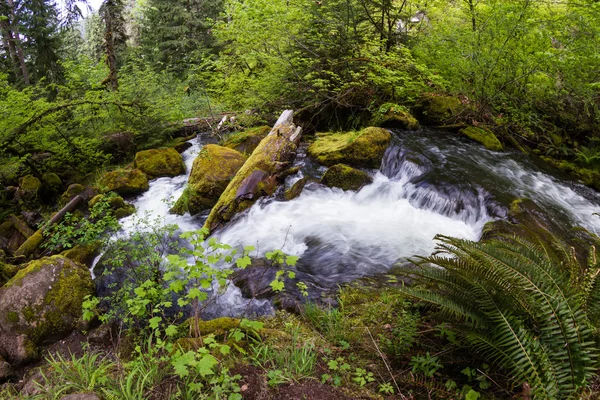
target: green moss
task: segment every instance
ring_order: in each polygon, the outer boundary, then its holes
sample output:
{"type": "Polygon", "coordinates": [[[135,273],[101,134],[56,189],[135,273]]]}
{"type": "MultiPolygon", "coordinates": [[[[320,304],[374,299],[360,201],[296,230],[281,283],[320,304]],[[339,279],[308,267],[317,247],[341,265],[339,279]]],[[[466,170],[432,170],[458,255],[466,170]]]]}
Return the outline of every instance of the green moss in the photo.
{"type": "Polygon", "coordinates": [[[419,123],[415,117],[406,108],[393,103],[386,103],[381,106],[373,118],[373,125],[381,127],[398,128],[409,130],[419,130],[419,123]]]}
{"type": "Polygon", "coordinates": [[[260,126],[230,135],[223,144],[224,147],[227,147],[246,154],[251,154],[256,148],[262,139],[264,139],[269,133],[271,129],[269,126],[260,126]]]}
{"type": "Polygon", "coordinates": [[[227,317],[222,317],[207,321],[199,320],[201,319],[190,318],[179,326],[179,332],[184,336],[194,336],[198,334],[202,336],[210,334],[214,334],[216,335],[223,334],[230,330],[239,328],[241,320],[227,317]]]}
{"type": "Polygon", "coordinates": [[[20,189],[21,189],[28,192],[33,192],[37,193],[41,187],[42,185],[40,180],[32,175],[27,175],[21,179],[19,185],[20,189]]]}
{"type": "Polygon", "coordinates": [[[170,210],[170,213],[177,215],[183,215],[187,212],[189,212],[188,208],[189,194],[189,187],[186,187],[183,192],[179,199],[178,199],[174,205],[170,210]]]}
{"type": "Polygon", "coordinates": [[[173,148],[165,148],[161,149],[154,149],[141,151],[136,154],[134,164],[136,168],[137,168],[146,174],[153,177],[170,176],[175,176],[183,174],[185,171],[185,166],[181,155],[173,148]]]}
{"type": "Polygon", "coordinates": [[[86,188],[86,187],[80,184],[71,184],[67,189],[61,196],[61,202],[62,204],[66,204],[76,196],[81,194],[81,193],[85,192],[86,188]]]}
{"type": "Polygon", "coordinates": [[[107,191],[114,191],[121,195],[133,195],[141,193],[149,189],[148,177],[139,169],[118,169],[104,174],[100,180],[99,184],[107,191]]]}
{"type": "Polygon", "coordinates": [[[11,311],[7,313],[7,318],[10,323],[15,324],[19,323],[19,317],[18,313],[14,312],[15,311],[11,311]]]}
{"type": "Polygon", "coordinates": [[[45,265],[44,259],[40,259],[38,260],[34,260],[29,262],[26,267],[21,269],[6,283],[4,287],[21,286],[23,278],[27,275],[41,270],[42,266],[45,265]]]}
{"type": "Polygon", "coordinates": [[[10,221],[6,221],[1,224],[0,225],[0,236],[4,236],[4,237],[8,238],[10,234],[13,229],[13,223],[10,221]]]}
{"type": "Polygon", "coordinates": [[[478,127],[471,126],[460,130],[461,134],[484,145],[487,149],[495,151],[499,151],[503,150],[503,146],[496,136],[490,130],[478,127]]]}
{"type": "Polygon", "coordinates": [[[182,214],[188,211],[193,215],[205,210],[209,209],[215,205],[231,180],[240,169],[246,160],[246,157],[236,150],[221,146],[209,144],[205,146],[194,161],[188,184],[182,196],[178,200],[172,212],[182,214]]]}
{"type": "Polygon", "coordinates": [[[13,277],[15,276],[18,270],[18,267],[10,264],[6,264],[6,263],[0,261],[0,287],[3,285],[13,277]]]}
{"type": "Polygon", "coordinates": [[[348,166],[343,164],[336,164],[328,169],[322,178],[321,183],[327,186],[340,188],[344,190],[352,190],[357,191],[362,187],[372,182],[371,177],[365,172],[348,166]]]}
{"type": "Polygon", "coordinates": [[[419,101],[416,108],[423,123],[431,125],[444,125],[449,123],[453,123],[455,118],[464,108],[459,99],[453,97],[433,94],[425,94],[419,101]]]}
{"type": "Polygon", "coordinates": [[[52,172],[47,172],[49,173],[44,173],[42,177],[44,181],[48,184],[51,190],[55,192],[59,190],[62,185],[62,182],[60,178],[57,174],[52,172]]]}
{"type": "Polygon", "coordinates": [[[123,207],[116,209],[113,213],[114,217],[118,219],[121,219],[131,215],[135,213],[136,209],[133,205],[128,204],[123,207]]]}
{"type": "Polygon", "coordinates": [[[541,157],[541,159],[557,168],[582,181],[586,185],[590,186],[596,189],[596,190],[600,190],[600,171],[595,170],[581,167],[573,163],[569,162],[565,160],[558,160],[548,157],[541,157]]]}
{"type": "Polygon", "coordinates": [[[379,168],[382,159],[391,139],[390,133],[386,129],[370,127],[358,132],[333,133],[319,134],[317,140],[309,146],[308,151],[309,155],[318,160],[321,164],[329,166],[341,163],[357,167],[372,168],[379,168]]]}
{"type": "Polygon", "coordinates": [[[43,235],[42,230],[38,230],[30,237],[19,247],[15,253],[15,256],[23,256],[27,257],[33,253],[40,245],[44,239],[43,235]]]}
{"type": "Polygon", "coordinates": [[[95,243],[75,246],[71,249],[66,250],[61,253],[64,257],[79,263],[83,265],[90,265],[94,258],[98,253],[100,246],[100,242],[95,243]]]}
{"type": "Polygon", "coordinates": [[[289,201],[299,197],[308,181],[308,177],[304,177],[296,182],[292,187],[285,192],[284,195],[285,200],[289,201]]]}

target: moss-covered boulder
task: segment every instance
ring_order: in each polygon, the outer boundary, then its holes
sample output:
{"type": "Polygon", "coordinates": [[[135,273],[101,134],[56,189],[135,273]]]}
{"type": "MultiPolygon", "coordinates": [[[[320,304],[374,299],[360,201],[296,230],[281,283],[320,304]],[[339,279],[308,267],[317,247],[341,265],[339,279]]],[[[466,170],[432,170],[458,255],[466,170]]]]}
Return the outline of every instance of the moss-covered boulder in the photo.
{"type": "Polygon", "coordinates": [[[407,108],[391,103],[386,103],[381,106],[373,119],[373,125],[381,127],[392,128],[398,128],[406,130],[418,130],[420,126],[418,121],[410,112],[407,108]]]}
{"type": "Polygon", "coordinates": [[[85,192],[87,188],[83,185],[75,183],[76,184],[71,184],[67,189],[61,196],[61,203],[64,204],[68,203],[71,200],[76,196],[81,194],[85,192]]]}
{"type": "Polygon", "coordinates": [[[600,191],[600,171],[579,166],[571,162],[564,160],[559,160],[548,157],[542,156],[541,159],[551,165],[579,180],[586,185],[600,191]]]}
{"type": "MultiPolygon", "coordinates": [[[[22,361],[23,346],[30,347],[60,339],[81,325],[82,306],[85,296],[94,294],[94,284],[87,268],[63,256],[53,256],[32,261],[22,269],[0,289],[0,353],[7,354],[9,362],[22,361]]],[[[28,349],[31,354],[34,349],[28,349]]]]}
{"type": "Polygon", "coordinates": [[[119,169],[114,171],[108,172],[103,175],[99,183],[101,187],[107,191],[114,191],[123,196],[130,195],[134,195],[142,193],[149,189],[148,177],[139,169],[119,169]]]}
{"type": "Polygon", "coordinates": [[[185,167],[182,156],[173,148],[163,148],[161,149],[151,149],[138,152],[135,156],[134,166],[149,176],[154,177],[175,176],[183,174],[185,171],[185,167]]]}
{"type": "Polygon", "coordinates": [[[495,151],[500,151],[504,149],[501,143],[492,131],[481,127],[470,126],[460,130],[460,134],[480,143],[488,149],[495,151]]]}
{"type": "Polygon", "coordinates": [[[215,205],[221,195],[231,180],[244,164],[246,157],[238,151],[222,146],[207,144],[201,151],[194,161],[188,183],[184,193],[176,203],[171,212],[178,214],[182,214],[189,211],[192,215],[211,208],[215,205]]]}
{"type": "Polygon", "coordinates": [[[221,335],[230,330],[236,329],[240,327],[241,320],[234,318],[226,317],[222,317],[206,321],[192,317],[183,322],[178,329],[180,335],[192,337],[203,336],[210,334],[221,335]]]}
{"type": "Polygon", "coordinates": [[[13,265],[4,263],[5,262],[0,261],[0,287],[2,286],[16,274],[18,270],[18,267],[13,265]]]}
{"type": "Polygon", "coordinates": [[[285,200],[289,201],[299,197],[309,180],[308,177],[304,177],[299,180],[293,184],[290,188],[285,191],[284,196],[285,200]]]}
{"type": "Polygon", "coordinates": [[[64,251],[60,254],[65,257],[82,265],[91,266],[94,259],[99,253],[100,247],[100,242],[85,244],[81,244],[74,247],[70,249],[64,251]]]}
{"type": "Polygon", "coordinates": [[[267,136],[271,129],[269,126],[261,126],[259,127],[251,128],[244,131],[235,133],[229,136],[229,137],[223,144],[223,146],[233,149],[246,154],[250,154],[254,151],[261,141],[263,139],[267,136]]]}
{"type": "Polygon", "coordinates": [[[38,201],[40,195],[42,190],[42,183],[39,179],[32,175],[26,175],[19,180],[19,186],[15,194],[15,198],[22,204],[30,205],[38,201]]]}
{"type": "Polygon", "coordinates": [[[95,206],[104,200],[108,202],[108,205],[112,214],[115,218],[120,219],[130,215],[134,214],[136,210],[135,206],[126,202],[121,196],[116,196],[113,194],[99,194],[90,199],[87,205],[91,208],[95,206]]]}
{"type": "Polygon", "coordinates": [[[340,188],[344,190],[351,190],[356,191],[368,184],[372,183],[372,178],[365,172],[348,166],[343,164],[336,164],[328,169],[322,178],[321,183],[327,186],[332,187],[340,188]]]}
{"type": "Polygon", "coordinates": [[[415,108],[416,113],[421,122],[427,125],[440,126],[450,124],[454,124],[457,116],[463,111],[464,107],[459,99],[454,97],[432,94],[426,94],[419,100],[415,108]]]}
{"type": "Polygon", "coordinates": [[[319,134],[317,140],[310,145],[308,149],[309,155],[324,165],[329,166],[341,163],[357,167],[372,168],[379,168],[384,154],[391,140],[391,136],[389,132],[382,128],[370,127],[358,132],[331,133],[319,134]]]}
{"type": "Polygon", "coordinates": [[[54,195],[59,193],[62,186],[62,181],[56,173],[52,172],[44,173],[42,177],[45,184],[45,191],[50,194],[54,195]]]}

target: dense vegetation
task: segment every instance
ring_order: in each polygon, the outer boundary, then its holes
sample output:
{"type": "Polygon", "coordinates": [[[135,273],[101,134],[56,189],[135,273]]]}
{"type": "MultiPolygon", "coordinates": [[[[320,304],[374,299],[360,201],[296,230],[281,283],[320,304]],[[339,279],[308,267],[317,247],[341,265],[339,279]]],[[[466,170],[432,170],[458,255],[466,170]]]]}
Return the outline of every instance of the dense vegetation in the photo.
{"type": "MultiPolygon", "coordinates": [[[[83,1],[7,0],[0,2],[0,222],[20,226],[12,218],[22,212],[40,211],[43,221],[90,187],[107,189],[106,171],[121,173],[139,151],[183,144],[192,117],[194,128],[220,134],[215,125],[227,114],[233,131],[272,123],[283,109],[294,109],[297,122],[309,132],[351,130],[352,141],[365,126],[384,126],[393,115],[406,130],[424,124],[473,137],[495,151],[510,146],[561,169],[594,188],[600,188],[600,3],[596,0],[429,0],[242,0],[107,0],[93,13],[83,1]]],[[[439,237],[439,253],[413,262],[384,282],[367,280],[340,289],[333,307],[306,301],[295,314],[283,311],[267,320],[233,319],[201,320],[231,279],[232,269],[214,267],[218,262],[241,270],[252,264],[253,247],[238,251],[215,240],[205,241],[206,230],[180,234],[177,227],[143,222],[131,240],[107,240],[118,227],[117,218],[133,212],[119,195],[92,193],[83,210],[70,211],[61,223],[43,227],[45,242],[38,255],[62,254],[84,265],[101,247],[110,259],[94,271],[104,279],[105,292],[90,295],[87,281],[73,295],[82,299],[85,328],[102,337],[78,355],[50,355],[37,376],[32,398],[57,399],[69,393],[95,393],[105,399],[180,398],[259,398],[282,395],[277,387],[326,390],[321,396],[359,398],[593,398],[598,386],[600,306],[596,236],[579,232],[578,241],[545,232],[526,238],[512,234],[485,237],[480,243],[439,237]]],[[[14,254],[0,257],[0,285],[14,286],[16,281],[44,269],[37,264],[22,268],[33,250],[21,254],[22,242],[14,254]]],[[[297,258],[276,251],[266,254],[266,263],[277,270],[269,289],[276,294],[288,290],[297,258]]],[[[20,398],[11,382],[0,387],[0,398],[20,398]]],[[[308,298],[307,286],[299,281],[291,289],[308,298]]],[[[76,268],[62,258],[50,258],[64,269],[76,268]]],[[[42,227],[23,236],[42,237],[42,227]]]]}

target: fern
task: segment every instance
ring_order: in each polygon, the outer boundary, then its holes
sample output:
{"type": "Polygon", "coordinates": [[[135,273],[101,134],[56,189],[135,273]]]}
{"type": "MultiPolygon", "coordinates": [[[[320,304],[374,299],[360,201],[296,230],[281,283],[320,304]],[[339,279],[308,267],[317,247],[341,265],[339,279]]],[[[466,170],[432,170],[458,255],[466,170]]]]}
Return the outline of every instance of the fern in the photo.
{"type": "Polygon", "coordinates": [[[566,248],[555,241],[551,243],[532,243],[522,238],[505,236],[484,242],[475,242],[442,236],[438,236],[440,253],[415,261],[416,268],[404,270],[404,274],[412,279],[415,284],[401,288],[405,294],[434,308],[443,318],[453,322],[466,341],[484,357],[510,372],[516,384],[528,383],[535,397],[543,399],[568,398],[576,393],[589,382],[593,375],[598,352],[595,346],[593,325],[600,318],[600,285],[598,281],[599,270],[595,247],[591,250],[587,268],[583,269],[571,248],[566,248]]]}

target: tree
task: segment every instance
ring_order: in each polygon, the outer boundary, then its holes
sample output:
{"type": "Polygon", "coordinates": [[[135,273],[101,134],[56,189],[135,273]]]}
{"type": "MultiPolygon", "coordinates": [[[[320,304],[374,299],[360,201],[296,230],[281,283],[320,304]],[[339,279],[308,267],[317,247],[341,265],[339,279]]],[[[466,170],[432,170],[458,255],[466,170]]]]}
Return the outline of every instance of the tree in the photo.
{"type": "Polygon", "coordinates": [[[104,36],[104,41],[103,45],[106,58],[106,63],[109,69],[109,74],[102,83],[106,85],[112,91],[118,90],[118,56],[124,49],[126,45],[127,36],[125,28],[126,25],[124,15],[125,5],[123,0],[105,0],[99,11],[105,29],[104,36]]]}

